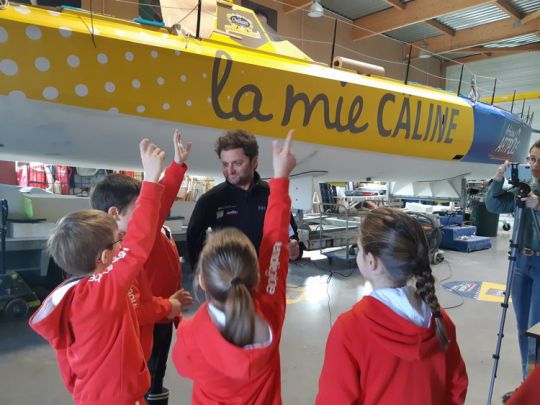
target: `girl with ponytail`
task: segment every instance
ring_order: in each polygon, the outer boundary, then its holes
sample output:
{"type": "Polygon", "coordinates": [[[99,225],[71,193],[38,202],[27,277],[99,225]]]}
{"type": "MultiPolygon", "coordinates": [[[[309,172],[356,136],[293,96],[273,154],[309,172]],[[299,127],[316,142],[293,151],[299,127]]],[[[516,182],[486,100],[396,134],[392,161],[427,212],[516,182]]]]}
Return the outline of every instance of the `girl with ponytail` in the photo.
{"type": "Polygon", "coordinates": [[[387,208],[379,208],[370,212],[365,218],[359,228],[357,265],[363,277],[373,285],[373,292],[359,301],[352,309],[339,317],[331,330],[327,343],[324,363],[319,382],[318,404],[376,404],[380,405],[401,403],[416,404],[456,405],[464,403],[468,384],[468,378],[456,339],[455,326],[440,305],[435,292],[434,280],[429,260],[428,244],[424,232],[416,219],[399,210],[387,208]]]}
{"type": "Polygon", "coordinates": [[[242,232],[233,228],[227,228],[211,233],[200,255],[197,267],[196,279],[208,299],[198,310],[192,318],[183,320],[179,327],[172,357],[179,374],[193,380],[192,404],[245,404],[276,405],[281,404],[281,384],[279,347],[286,306],[286,284],[289,254],[288,250],[290,213],[289,176],[296,163],[291,147],[293,130],[289,133],[282,148],[274,141],[273,159],[274,177],[270,182],[270,192],[258,259],[254,246],[242,232]]]}

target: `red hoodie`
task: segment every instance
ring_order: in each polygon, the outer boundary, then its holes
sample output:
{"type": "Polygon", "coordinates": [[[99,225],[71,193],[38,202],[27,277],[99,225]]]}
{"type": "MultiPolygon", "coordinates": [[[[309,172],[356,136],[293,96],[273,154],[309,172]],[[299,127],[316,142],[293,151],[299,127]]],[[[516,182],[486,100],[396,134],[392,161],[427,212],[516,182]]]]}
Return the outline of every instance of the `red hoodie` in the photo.
{"type": "Polygon", "coordinates": [[[157,227],[158,230],[155,241],[149,257],[131,292],[134,297],[140,329],[141,343],[146,359],[151,357],[153,342],[153,329],[155,323],[169,323],[173,321],[166,318],[171,310],[171,304],[168,298],[181,287],[181,270],[178,252],[172,234],[168,238],[163,229],[163,225],[175,200],[187,169],[187,164],[179,165],[173,161],[166,171],[160,182],[164,187],[157,227]]]}
{"type": "Polygon", "coordinates": [[[54,290],[30,319],[30,326],[48,341],[56,351],[61,373],[64,383],[78,405],[132,405],[143,397],[150,385],[150,378],[139,339],[139,332],[135,311],[127,294],[147,259],[153,244],[158,226],[158,211],[163,187],[159,184],[144,182],[136,206],[123,246],[107,269],[84,277],[71,279],[54,290]]]}
{"type": "Polygon", "coordinates": [[[364,298],[349,311],[340,316],[331,330],[327,343],[324,363],[319,382],[319,391],[316,402],[318,405],[329,404],[362,404],[393,405],[404,402],[413,405],[445,405],[464,404],[468,383],[466,371],[456,340],[455,326],[445,312],[441,309],[442,319],[449,336],[450,343],[447,351],[441,351],[432,318],[429,328],[420,327],[397,314],[391,309],[376,299],[368,296],[364,298]]]}
{"type": "Polygon", "coordinates": [[[270,194],[259,255],[260,284],[253,296],[257,314],[268,323],[272,332],[272,342],[265,346],[256,348],[244,348],[235,346],[227,341],[210,319],[207,302],[201,306],[192,318],[183,320],[179,327],[172,357],[178,371],[181,375],[194,380],[192,399],[192,404],[258,404],[262,405],[281,404],[281,387],[279,346],[286,307],[286,281],[288,269],[288,232],[290,216],[290,199],[288,194],[289,180],[281,178],[270,180],[270,194]]]}

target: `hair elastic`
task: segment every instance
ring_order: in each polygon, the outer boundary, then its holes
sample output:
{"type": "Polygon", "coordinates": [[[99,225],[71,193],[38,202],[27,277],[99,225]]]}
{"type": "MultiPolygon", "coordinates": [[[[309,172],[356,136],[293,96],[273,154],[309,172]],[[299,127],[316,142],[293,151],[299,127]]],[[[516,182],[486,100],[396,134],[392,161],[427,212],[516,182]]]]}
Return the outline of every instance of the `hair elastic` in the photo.
{"type": "Polygon", "coordinates": [[[434,311],[433,313],[435,318],[441,318],[441,312],[439,311],[434,311]]]}
{"type": "Polygon", "coordinates": [[[231,286],[235,286],[243,283],[243,281],[238,277],[233,278],[230,282],[231,286]]]}

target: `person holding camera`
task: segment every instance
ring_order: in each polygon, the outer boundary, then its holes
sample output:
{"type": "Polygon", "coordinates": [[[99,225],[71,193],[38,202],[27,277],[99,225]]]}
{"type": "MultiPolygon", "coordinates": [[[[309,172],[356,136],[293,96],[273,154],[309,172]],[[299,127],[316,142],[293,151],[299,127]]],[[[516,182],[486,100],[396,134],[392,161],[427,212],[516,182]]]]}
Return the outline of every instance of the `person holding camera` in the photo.
{"type": "MultiPolygon", "coordinates": [[[[540,321],[540,231],[535,224],[533,214],[540,221],[540,140],[531,146],[527,160],[531,167],[532,179],[528,181],[531,191],[528,196],[521,198],[525,205],[521,222],[521,228],[518,241],[518,251],[512,285],[511,296],[516,316],[522,367],[523,378],[526,378],[527,368],[528,340],[526,330],[540,321]]],[[[515,193],[508,191],[503,191],[505,169],[511,164],[507,161],[499,167],[487,194],[486,201],[487,210],[496,213],[509,213],[514,211],[516,202],[515,193]]]]}

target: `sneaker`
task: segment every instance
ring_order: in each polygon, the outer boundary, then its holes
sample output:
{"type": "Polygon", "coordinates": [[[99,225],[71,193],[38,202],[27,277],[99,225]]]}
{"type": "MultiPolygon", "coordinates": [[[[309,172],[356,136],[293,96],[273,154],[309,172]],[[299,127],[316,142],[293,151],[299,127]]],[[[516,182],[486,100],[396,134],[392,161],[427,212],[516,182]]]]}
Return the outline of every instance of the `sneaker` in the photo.
{"type": "Polygon", "coordinates": [[[162,392],[158,394],[147,394],[145,398],[147,402],[148,405],[168,405],[169,391],[167,388],[163,388],[162,392]]]}

